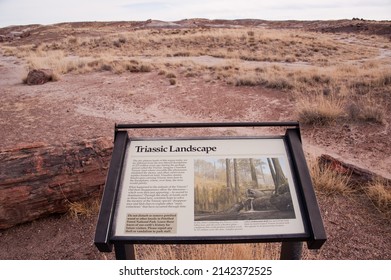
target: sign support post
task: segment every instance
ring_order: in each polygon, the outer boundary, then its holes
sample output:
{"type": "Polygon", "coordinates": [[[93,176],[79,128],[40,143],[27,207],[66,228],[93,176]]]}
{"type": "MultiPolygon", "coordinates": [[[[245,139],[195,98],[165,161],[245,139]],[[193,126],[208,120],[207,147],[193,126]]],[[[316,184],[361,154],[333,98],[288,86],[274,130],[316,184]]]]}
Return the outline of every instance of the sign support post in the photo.
{"type": "Polygon", "coordinates": [[[303,244],[302,242],[282,242],[280,256],[280,260],[300,260],[302,256],[302,252],[303,244]]]}
{"type": "Polygon", "coordinates": [[[114,246],[116,259],[119,260],[134,260],[136,259],[135,254],[134,244],[115,244],[114,246]]]}

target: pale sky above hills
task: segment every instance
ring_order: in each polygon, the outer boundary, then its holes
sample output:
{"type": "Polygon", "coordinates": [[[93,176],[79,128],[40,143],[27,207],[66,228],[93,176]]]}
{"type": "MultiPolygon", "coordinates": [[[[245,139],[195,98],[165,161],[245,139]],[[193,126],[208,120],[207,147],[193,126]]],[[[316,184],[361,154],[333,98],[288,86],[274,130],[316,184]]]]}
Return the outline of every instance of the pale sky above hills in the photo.
{"type": "Polygon", "coordinates": [[[391,0],[320,0],[316,1],[306,0],[291,1],[287,0],[270,0],[266,1],[256,0],[148,0],[96,0],[92,1],[82,0],[0,0],[0,27],[11,25],[21,25],[37,23],[42,24],[77,21],[128,21],[154,19],[172,21],[188,18],[235,19],[250,18],[272,20],[287,20],[291,19],[306,20],[350,19],[354,17],[375,20],[391,20],[391,0]]]}

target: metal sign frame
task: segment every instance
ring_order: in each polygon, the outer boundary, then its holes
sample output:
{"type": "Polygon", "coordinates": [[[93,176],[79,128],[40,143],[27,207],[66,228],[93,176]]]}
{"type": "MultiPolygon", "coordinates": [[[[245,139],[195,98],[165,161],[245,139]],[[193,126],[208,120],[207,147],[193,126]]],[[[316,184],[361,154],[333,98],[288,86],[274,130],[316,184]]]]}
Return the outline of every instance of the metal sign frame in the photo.
{"type": "MultiPolygon", "coordinates": [[[[115,137],[112,157],[107,177],[95,234],[94,242],[99,251],[106,252],[111,252],[114,246],[117,259],[135,259],[133,244],[180,244],[235,243],[274,242],[282,242],[281,259],[298,259],[301,254],[302,242],[307,242],[308,249],[319,249],[327,239],[320,212],[302,147],[299,122],[235,122],[233,123],[177,123],[155,124],[116,124],[115,129],[115,137]],[[290,165],[294,179],[300,208],[305,228],[305,234],[278,234],[263,236],[228,236],[186,237],[147,237],[130,238],[114,236],[113,223],[116,213],[116,208],[120,188],[123,165],[127,147],[130,139],[127,131],[133,129],[178,128],[206,128],[208,127],[286,127],[285,135],[279,135],[284,141],[290,161],[290,165]]],[[[218,139],[231,139],[226,137],[220,137],[218,139]]],[[[216,139],[212,137],[202,139],[216,139]]]]}

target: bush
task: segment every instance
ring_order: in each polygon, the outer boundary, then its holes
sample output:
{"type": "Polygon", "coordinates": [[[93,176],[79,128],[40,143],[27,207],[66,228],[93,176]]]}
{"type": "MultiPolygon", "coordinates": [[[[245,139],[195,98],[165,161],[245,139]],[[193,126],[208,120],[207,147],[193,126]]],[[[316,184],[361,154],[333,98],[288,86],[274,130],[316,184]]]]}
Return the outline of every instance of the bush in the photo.
{"type": "Polygon", "coordinates": [[[305,124],[318,125],[326,125],[331,123],[344,116],[345,115],[343,107],[342,101],[336,98],[332,97],[327,97],[320,95],[315,97],[313,101],[310,101],[309,98],[303,98],[298,101],[297,107],[298,117],[301,122],[305,124]]]}

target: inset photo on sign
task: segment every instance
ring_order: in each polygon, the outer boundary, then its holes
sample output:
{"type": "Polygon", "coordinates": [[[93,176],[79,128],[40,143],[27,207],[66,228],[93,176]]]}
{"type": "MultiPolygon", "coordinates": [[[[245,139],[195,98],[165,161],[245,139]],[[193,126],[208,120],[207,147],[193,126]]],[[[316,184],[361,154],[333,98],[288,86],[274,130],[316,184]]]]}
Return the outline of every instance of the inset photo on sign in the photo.
{"type": "Polygon", "coordinates": [[[201,221],[251,220],[276,219],[296,219],[292,198],[290,186],[284,170],[286,170],[288,164],[284,158],[274,157],[259,157],[255,158],[216,158],[194,159],[194,221],[201,221]]]}

